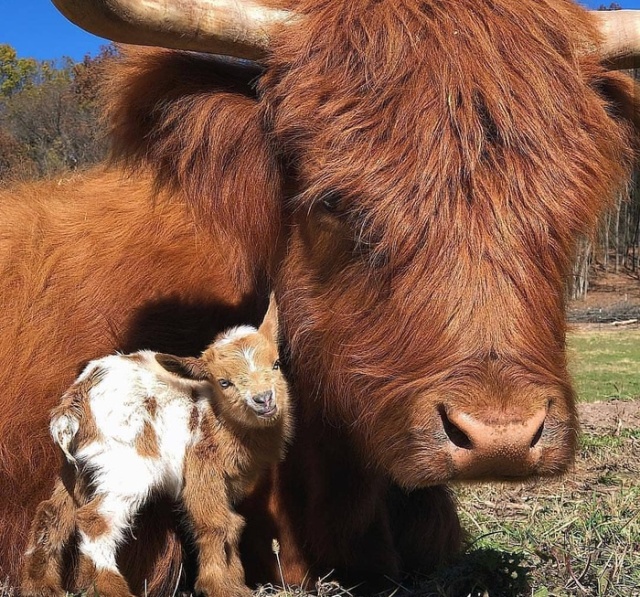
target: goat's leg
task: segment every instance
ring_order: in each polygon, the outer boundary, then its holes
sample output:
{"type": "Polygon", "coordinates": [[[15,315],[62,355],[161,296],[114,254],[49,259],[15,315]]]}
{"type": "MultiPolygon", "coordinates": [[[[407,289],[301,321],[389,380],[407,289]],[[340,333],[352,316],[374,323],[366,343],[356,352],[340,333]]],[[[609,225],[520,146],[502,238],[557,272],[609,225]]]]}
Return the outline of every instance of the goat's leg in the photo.
{"type": "Polygon", "coordinates": [[[200,453],[197,446],[193,453],[187,457],[185,464],[185,483],[183,491],[183,500],[192,523],[196,542],[199,552],[199,568],[195,591],[207,597],[250,597],[252,593],[245,584],[244,573],[238,553],[238,545],[244,522],[241,516],[234,512],[230,507],[225,484],[219,472],[213,465],[214,460],[210,454],[200,453]]]}
{"type": "Polygon", "coordinates": [[[31,526],[28,546],[25,556],[22,572],[21,594],[25,597],[58,597],[66,594],[62,587],[61,572],[63,552],[75,529],[75,505],[73,499],[69,494],[60,479],[58,479],[50,499],[42,502],[38,507],[31,526]]]}
{"type": "Polygon", "coordinates": [[[130,525],[138,508],[138,501],[129,496],[106,494],[98,494],[84,506],[78,509],[77,524],[79,538],[79,576],[78,587],[87,590],[87,597],[133,597],[127,582],[118,569],[116,562],[117,549],[130,525]]]}

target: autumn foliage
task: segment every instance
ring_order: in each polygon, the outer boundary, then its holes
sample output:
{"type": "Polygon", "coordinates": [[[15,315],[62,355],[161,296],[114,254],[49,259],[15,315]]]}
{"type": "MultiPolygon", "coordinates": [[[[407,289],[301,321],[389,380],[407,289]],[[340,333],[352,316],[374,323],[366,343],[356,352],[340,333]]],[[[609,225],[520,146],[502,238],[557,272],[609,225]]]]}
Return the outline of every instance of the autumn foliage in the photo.
{"type": "Polygon", "coordinates": [[[7,45],[0,45],[0,182],[42,178],[62,171],[73,170],[98,162],[105,156],[106,144],[99,122],[97,107],[97,85],[104,62],[116,54],[114,46],[105,46],[96,57],[87,55],[79,64],[67,58],[56,61],[39,61],[27,58],[18,58],[14,49],[7,45]]]}

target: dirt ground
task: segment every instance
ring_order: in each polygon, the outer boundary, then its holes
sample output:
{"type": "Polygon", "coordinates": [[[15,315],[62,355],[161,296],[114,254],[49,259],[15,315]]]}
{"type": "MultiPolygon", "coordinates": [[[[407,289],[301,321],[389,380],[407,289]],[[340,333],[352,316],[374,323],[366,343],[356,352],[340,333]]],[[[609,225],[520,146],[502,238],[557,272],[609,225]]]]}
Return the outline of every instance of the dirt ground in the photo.
{"type": "Polygon", "coordinates": [[[599,435],[618,434],[624,429],[640,429],[640,401],[636,400],[630,401],[610,400],[605,402],[598,402],[582,404],[578,404],[578,409],[581,426],[584,433],[591,433],[599,435]]]}
{"type": "Polygon", "coordinates": [[[632,319],[640,319],[640,279],[637,274],[596,272],[590,280],[588,293],[585,299],[571,301],[568,308],[567,316],[569,323],[604,323],[632,319]]]}
{"type": "MultiPolygon", "coordinates": [[[[585,299],[570,302],[568,310],[568,319],[572,330],[609,330],[613,333],[619,329],[611,323],[627,320],[637,319],[638,323],[630,324],[634,328],[640,325],[640,278],[626,273],[614,273],[596,272],[590,283],[590,288],[585,299]],[[604,328],[602,324],[608,324],[604,328]]],[[[640,429],[640,401],[630,401],[610,400],[605,402],[597,402],[579,405],[578,409],[583,432],[604,435],[608,433],[619,433],[621,429],[640,429]]]]}

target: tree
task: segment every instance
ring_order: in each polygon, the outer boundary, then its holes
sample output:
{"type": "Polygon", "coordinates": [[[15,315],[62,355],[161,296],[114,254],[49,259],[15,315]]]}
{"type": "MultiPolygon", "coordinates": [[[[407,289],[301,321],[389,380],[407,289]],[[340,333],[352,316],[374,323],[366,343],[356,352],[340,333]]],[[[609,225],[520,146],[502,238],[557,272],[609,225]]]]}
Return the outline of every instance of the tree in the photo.
{"type": "Polygon", "coordinates": [[[117,48],[112,44],[101,47],[98,55],[94,57],[88,54],[84,57],[82,61],[73,65],[73,88],[79,99],[81,105],[85,106],[90,105],[94,105],[98,99],[100,83],[102,79],[105,66],[112,60],[119,55],[117,48]]]}
{"type": "Polygon", "coordinates": [[[601,4],[598,9],[600,11],[605,11],[622,10],[622,6],[616,2],[612,2],[608,7],[605,5],[601,4]]]}
{"type": "Polygon", "coordinates": [[[72,170],[87,166],[102,159],[107,149],[98,114],[97,90],[99,74],[107,60],[113,58],[117,52],[111,47],[104,48],[96,58],[87,56],[80,64],[66,57],[58,61],[37,61],[17,58],[13,49],[5,45],[4,52],[5,93],[0,94],[0,181],[49,176],[63,170],[72,170]]]}
{"type": "Polygon", "coordinates": [[[0,95],[7,97],[31,84],[37,72],[37,63],[34,59],[24,58],[18,58],[15,49],[11,46],[7,44],[0,44],[0,95]]]}

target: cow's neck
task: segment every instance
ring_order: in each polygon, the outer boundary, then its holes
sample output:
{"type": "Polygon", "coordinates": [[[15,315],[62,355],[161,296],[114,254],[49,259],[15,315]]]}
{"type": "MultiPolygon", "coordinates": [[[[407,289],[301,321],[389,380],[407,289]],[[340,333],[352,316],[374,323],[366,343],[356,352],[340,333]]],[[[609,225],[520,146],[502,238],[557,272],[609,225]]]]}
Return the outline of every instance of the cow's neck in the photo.
{"type": "Polygon", "coordinates": [[[294,378],[291,383],[297,414],[295,439],[279,471],[277,493],[287,501],[281,503],[281,517],[287,519],[287,527],[294,530],[287,542],[294,541],[303,552],[312,574],[325,575],[333,569],[337,577],[343,582],[395,575],[398,568],[384,495],[389,489],[389,480],[358,455],[360,451],[353,445],[353,436],[348,430],[328,424],[314,402],[318,397],[308,396],[294,378]],[[322,569],[315,569],[314,563],[322,559],[322,569]],[[327,560],[327,554],[332,554],[333,562],[327,560]],[[380,545],[388,545],[388,549],[380,549],[380,545]]]}

